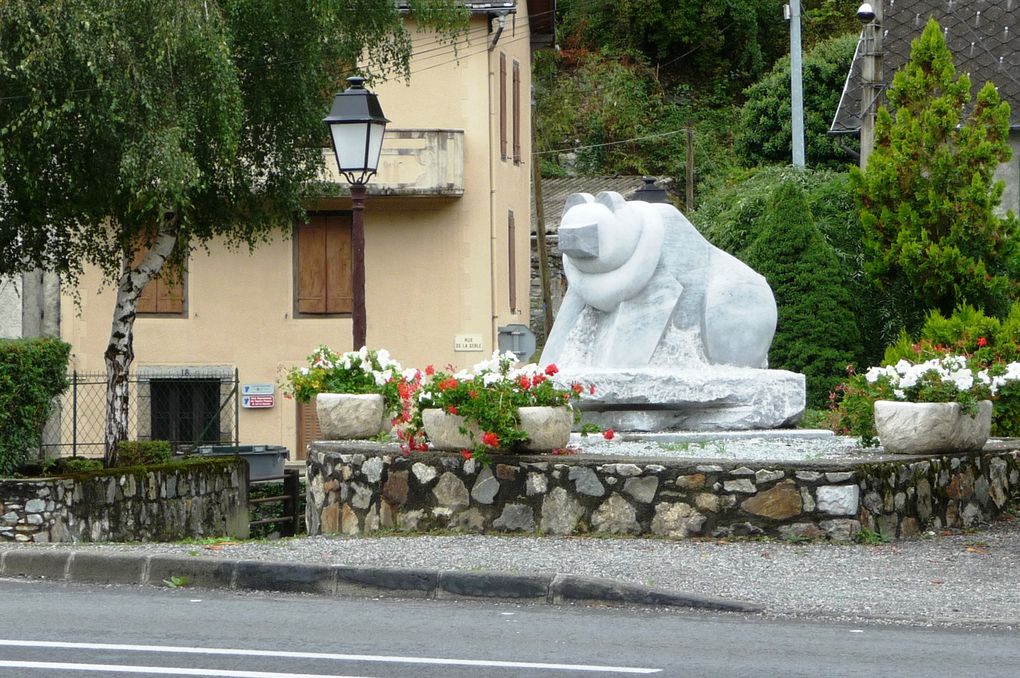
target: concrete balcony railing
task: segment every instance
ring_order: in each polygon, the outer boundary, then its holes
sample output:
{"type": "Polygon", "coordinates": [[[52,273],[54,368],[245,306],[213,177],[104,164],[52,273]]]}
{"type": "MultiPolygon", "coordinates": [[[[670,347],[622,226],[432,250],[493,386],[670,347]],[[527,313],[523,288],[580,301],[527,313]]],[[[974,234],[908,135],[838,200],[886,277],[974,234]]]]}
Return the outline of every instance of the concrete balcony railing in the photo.
{"type": "MultiPolygon", "coordinates": [[[[451,129],[387,129],[384,139],[378,172],[368,185],[367,190],[369,195],[438,197],[436,196],[458,197],[464,194],[464,131],[451,129]]],[[[349,188],[336,169],[336,162],[331,148],[323,149],[323,171],[320,177],[323,182],[337,185],[337,194],[346,195],[349,188]]]]}

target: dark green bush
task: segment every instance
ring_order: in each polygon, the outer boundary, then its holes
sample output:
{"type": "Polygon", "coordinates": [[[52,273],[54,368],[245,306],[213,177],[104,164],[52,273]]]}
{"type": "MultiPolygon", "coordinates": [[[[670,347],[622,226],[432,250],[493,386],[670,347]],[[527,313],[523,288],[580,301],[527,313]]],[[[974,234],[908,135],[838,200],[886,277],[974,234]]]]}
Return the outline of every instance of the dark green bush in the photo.
{"type": "Polygon", "coordinates": [[[789,370],[805,374],[807,385],[807,403],[809,407],[825,407],[829,393],[845,376],[847,366],[858,359],[861,335],[852,311],[852,298],[841,276],[840,265],[833,250],[814,224],[803,190],[793,182],[784,182],[775,191],[769,202],[757,239],[743,252],[746,263],[763,275],[773,289],[778,309],[777,329],[769,354],[770,368],[789,370]]]}
{"type": "Polygon", "coordinates": [[[102,470],[104,468],[102,459],[97,459],[80,457],[64,458],[60,465],[62,473],[82,473],[102,470]]]}
{"type": "Polygon", "coordinates": [[[169,442],[160,440],[142,440],[140,441],[123,441],[118,444],[117,451],[117,465],[122,467],[137,466],[145,466],[168,463],[172,458],[172,450],[169,442]]]}
{"type": "Polygon", "coordinates": [[[0,340],[0,433],[0,475],[10,475],[29,458],[32,451],[38,449],[43,428],[50,412],[51,400],[67,388],[67,366],[71,347],[64,342],[51,338],[26,339],[0,340]]]}

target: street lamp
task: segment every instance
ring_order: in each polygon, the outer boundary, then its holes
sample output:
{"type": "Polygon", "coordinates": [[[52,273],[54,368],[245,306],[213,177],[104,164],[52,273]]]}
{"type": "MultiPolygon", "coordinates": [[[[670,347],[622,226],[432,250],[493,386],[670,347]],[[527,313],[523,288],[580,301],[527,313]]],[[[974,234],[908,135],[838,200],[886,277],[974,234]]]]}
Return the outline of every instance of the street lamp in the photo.
{"type": "Polygon", "coordinates": [[[364,77],[348,77],[349,88],[335,95],[330,113],[324,120],[329,129],[339,172],[349,182],[352,202],[352,227],[353,347],[355,351],[366,344],[365,280],[364,257],[365,248],[363,215],[367,181],[376,173],[387,120],[383,114],[377,95],[364,88],[364,77]]]}

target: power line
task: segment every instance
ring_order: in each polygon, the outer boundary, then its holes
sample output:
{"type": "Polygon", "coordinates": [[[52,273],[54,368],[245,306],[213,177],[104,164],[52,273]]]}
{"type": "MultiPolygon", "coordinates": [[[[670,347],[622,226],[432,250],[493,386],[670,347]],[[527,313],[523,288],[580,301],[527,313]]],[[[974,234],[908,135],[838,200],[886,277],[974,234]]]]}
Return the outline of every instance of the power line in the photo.
{"type": "Polygon", "coordinates": [[[580,145],[559,149],[545,151],[533,152],[532,155],[536,156],[557,153],[562,153],[586,149],[611,146],[664,137],[683,133],[687,130],[682,129],[673,131],[638,137],[616,141],[596,144],[580,145]]]}

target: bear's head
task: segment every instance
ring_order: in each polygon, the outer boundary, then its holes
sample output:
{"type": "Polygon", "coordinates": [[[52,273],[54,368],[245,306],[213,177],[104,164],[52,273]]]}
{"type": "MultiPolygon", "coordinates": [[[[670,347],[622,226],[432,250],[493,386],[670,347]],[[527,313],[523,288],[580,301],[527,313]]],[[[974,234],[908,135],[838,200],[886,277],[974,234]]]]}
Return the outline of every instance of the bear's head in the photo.
{"type": "Polygon", "coordinates": [[[558,233],[560,253],[571,260],[578,269],[586,273],[604,273],[618,268],[631,258],[641,237],[642,225],[641,220],[621,218],[616,211],[628,212],[626,203],[618,193],[604,192],[595,197],[582,193],[572,195],[567,199],[558,233]]]}

